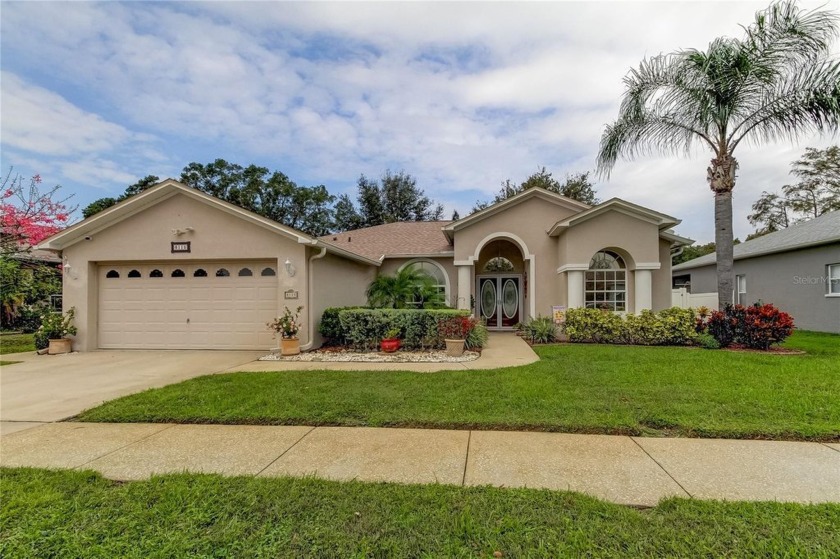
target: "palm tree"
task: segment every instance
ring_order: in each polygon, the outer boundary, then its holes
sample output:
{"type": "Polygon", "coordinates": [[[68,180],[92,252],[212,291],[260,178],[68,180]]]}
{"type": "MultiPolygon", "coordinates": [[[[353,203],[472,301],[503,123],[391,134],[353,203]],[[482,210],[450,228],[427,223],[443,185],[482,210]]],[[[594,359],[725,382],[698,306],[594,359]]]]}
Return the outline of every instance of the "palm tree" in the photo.
{"type": "Polygon", "coordinates": [[[598,158],[598,173],[608,176],[618,158],[632,159],[638,155],[654,153],[689,153],[696,144],[708,147],[713,154],[706,178],[715,197],[715,232],[719,307],[733,300],[733,256],[732,197],[738,164],[733,152],[742,141],[757,144],[787,139],[792,141],[805,133],[836,132],[840,118],[840,66],[829,57],[829,49],[838,32],[836,16],[828,11],[801,11],[794,2],[783,1],[756,13],[755,21],[746,28],[743,39],[719,38],[710,43],[706,51],[683,50],[646,59],[625,77],[625,89],[617,120],[606,128],[602,136],[598,158]]]}
{"type": "Polygon", "coordinates": [[[405,308],[413,303],[426,308],[442,306],[442,299],[435,285],[435,280],[423,271],[407,266],[393,275],[380,275],[370,283],[366,292],[369,306],[377,308],[405,308]]]}

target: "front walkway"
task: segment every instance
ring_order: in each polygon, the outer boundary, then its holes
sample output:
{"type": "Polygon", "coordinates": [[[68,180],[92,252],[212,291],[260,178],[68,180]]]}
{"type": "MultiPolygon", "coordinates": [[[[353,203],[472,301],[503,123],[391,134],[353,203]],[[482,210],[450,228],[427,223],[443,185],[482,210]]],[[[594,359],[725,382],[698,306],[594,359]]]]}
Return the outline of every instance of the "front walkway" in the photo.
{"type": "Polygon", "coordinates": [[[527,343],[511,332],[490,332],[487,347],[483,349],[480,357],[474,361],[454,363],[380,363],[358,362],[319,362],[279,361],[258,361],[237,366],[225,372],[242,371],[256,372],[275,371],[326,370],[347,371],[383,371],[398,370],[420,372],[434,372],[450,370],[486,370],[525,365],[538,361],[538,357],[527,343]]]}
{"type": "Polygon", "coordinates": [[[840,502],[840,444],[731,440],[660,438],[524,432],[463,431],[346,427],[119,424],[71,423],[47,424],[0,437],[0,466],[93,469],[116,481],[142,479],[154,474],[187,471],[232,475],[293,476],[315,475],[326,479],[542,488],[579,491],[620,504],[651,506],[670,496],[735,500],[774,500],[806,503],[840,502]]]}

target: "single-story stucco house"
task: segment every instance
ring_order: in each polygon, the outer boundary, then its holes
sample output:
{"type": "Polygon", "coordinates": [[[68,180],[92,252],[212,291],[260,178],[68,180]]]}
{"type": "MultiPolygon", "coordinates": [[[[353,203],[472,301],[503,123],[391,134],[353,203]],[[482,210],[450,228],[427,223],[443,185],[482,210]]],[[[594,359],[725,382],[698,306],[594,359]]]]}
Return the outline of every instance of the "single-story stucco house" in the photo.
{"type": "Polygon", "coordinates": [[[366,304],[365,289],[378,274],[391,273],[405,266],[418,266],[434,276],[449,306],[470,310],[487,320],[490,329],[505,330],[531,317],[550,315],[554,306],[603,308],[617,312],[664,309],[671,304],[671,249],[692,242],[672,232],[678,219],[616,198],[593,207],[536,187],[455,222],[406,222],[389,224],[315,238],[210,196],[170,179],[68,228],[44,241],[39,247],[60,253],[64,263],[63,308],[76,307],[76,350],[104,348],[150,348],[267,349],[277,346],[265,324],[287,307],[303,306],[302,348],[316,347],[321,341],[316,329],[324,308],[366,304]]]}
{"type": "MultiPolygon", "coordinates": [[[[758,302],[771,303],[792,315],[798,329],[840,333],[840,211],[835,211],[734,246],[735,302],[746,305],[758,302]]],[[[712,253],[680,264],[673,267],[674,288],[684,287],[693,293],[717,292],[716,254],[712,253]]]]}

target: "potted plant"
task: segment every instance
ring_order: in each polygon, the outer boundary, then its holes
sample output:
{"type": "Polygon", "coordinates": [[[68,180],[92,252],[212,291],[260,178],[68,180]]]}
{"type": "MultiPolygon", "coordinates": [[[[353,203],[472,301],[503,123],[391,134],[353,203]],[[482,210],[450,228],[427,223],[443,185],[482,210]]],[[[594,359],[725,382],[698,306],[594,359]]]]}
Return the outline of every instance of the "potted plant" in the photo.
{"type": "Polygon", "coordinates": [[[399,329],[395,328],[391,328],[385,333],[384,337],[381,341],[381,350],[386,353],[394,353],[400,348],[399,329]]]}
{"type": "Polygon", "coordinates": [[[77,334],[77,328],[72,324],[75,316],[75,308],[71,308],[65,313],[49,313],[42,316],[42,323],[35,337],[48,341],[48,354],[52,355],[70,353],[72,350],[72,340],[67,337],[77,334]]]}
{"type": "Polygon", "coordinates": [[[293,313],[288,307],[284,307],[284,312],[282,316],[276,318],[271,322],[267,324],[268,328],[280,335],[280,343],[281,355],[286,356],[298,355],[300,352],[300,347],[299,340],[297,336],[301,326],[299,319],[299,315],[304,306],[299,306],[293,313]]]}
{"type": "Polygon", "coordinates": [[[439,324],[439,332],[443,335],[446,348],[447,355],[455,357],[463,355],[466,338],[472,327],[472,323],[469,316],[456,316],[441,320],[439,324]]]}

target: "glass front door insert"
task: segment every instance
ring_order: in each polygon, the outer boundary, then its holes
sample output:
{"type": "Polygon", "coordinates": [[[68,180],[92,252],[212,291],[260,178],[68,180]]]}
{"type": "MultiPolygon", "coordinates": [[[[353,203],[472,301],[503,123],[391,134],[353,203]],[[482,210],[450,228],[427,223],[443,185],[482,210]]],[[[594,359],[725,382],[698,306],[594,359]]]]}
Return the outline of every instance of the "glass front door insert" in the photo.
{"type": "Polygon", "coordinates": [[[504,329],[513,328],[521,319],[521,278],[517,276],[490,276],[479,278],[478,286],[479,300],[479,316],[486,321],[489,328],[504,329]]]}

